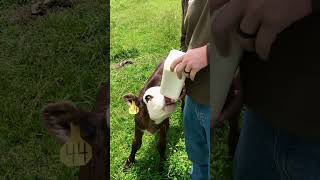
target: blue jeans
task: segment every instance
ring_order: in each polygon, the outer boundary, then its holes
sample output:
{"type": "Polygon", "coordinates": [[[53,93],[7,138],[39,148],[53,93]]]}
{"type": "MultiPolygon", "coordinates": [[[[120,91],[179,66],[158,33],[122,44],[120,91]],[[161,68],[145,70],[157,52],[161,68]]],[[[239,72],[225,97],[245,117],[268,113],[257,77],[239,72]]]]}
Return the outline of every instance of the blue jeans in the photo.
{"type": "Polygon", "coordinates": [[[192,168],[190,176],[192,180],[209,180],[210,174],[210,160],[209,162],[210,156],[210,106],[203,105],[199,104],[193,100],[187,95],[185,102],[184,114],[183,118],[184,122],[184,130],[186,149],[189,159],[192,163],[192,168]]]}
{"type": "Polygon", "coordinates": [[[234,179],[237,180],[320,180],[320,141],[315,141],[307,140],[290,135],[284,130],[275,128],[269,125],[268,122],[256,113],[251,110],[248,110],[245,115],[244,123],[242,128],[240,137],[236,152],[235,160],[234,179]]]}

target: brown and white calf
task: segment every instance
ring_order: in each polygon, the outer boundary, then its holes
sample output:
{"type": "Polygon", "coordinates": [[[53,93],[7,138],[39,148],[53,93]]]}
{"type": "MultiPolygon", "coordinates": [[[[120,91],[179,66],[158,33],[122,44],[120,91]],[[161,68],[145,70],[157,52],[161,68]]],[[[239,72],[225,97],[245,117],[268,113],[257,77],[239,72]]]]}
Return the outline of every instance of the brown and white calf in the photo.
{"type": "Polygon", "coordinates": [[[110,176],[108,172],[109,167],[109,114],[109,99],[108,95],[109,89],[109,83],[102,84],[96,97],[96,101],[93,111],[87,111],[77,107],[71,102],[61,102],[48,104],[44,109],[42,113],[45,126],[50,134],[57,138],[61,143],[65,143],[68,139],[70,134],[70,122],[80,126],[80,136],[91,145],[93,155],[91,160],[85,166],[81,166],[80,169],[79,179],[82,180],[94,179],[100,180],[109,179],[110,176]]]}
{"type": "MultiPolygon", "coordinates": [[[[159,138],[157,144],[157,148],[160,155],[160,160],[158,166],[158,170],[162,173],[165,159],[166,141],[166,136],[169,126],[169,118],[172,113],[176,110],[176,105],[177,101],[172,100],[163,96],[160,92],[160,85],[161,81],[164,62],[161,62],[148,80],[138,96],[132,94],[128,94],[122,97],[129,106],[134,102],[139,109],[139,112],[135,115],[134,119],[135,123],[135,129],[131,152],[128,158],[125,163],[124,168],[125,171],[129,169],[135,161],[136,152],[141,148],[143,133],[154,135],[159,132],[159,138]]],[[[179,99],[179,100],[183,99],[184,95],[184,90],[183,90],[179,99]]]]}

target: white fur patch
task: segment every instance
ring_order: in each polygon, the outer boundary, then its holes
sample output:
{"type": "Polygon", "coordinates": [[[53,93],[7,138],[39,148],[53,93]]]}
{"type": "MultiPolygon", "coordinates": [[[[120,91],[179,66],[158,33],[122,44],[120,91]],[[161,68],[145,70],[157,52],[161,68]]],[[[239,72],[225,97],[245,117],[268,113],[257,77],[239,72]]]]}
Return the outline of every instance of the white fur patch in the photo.
{"type": "Polygon", "coordinates": [[[156,123],[154,124],[160,124],[163,120],[167,118],[175,111],[177,105],[173,104],[169,106],[166,106],[164,97],[160,92],[160,86],[156,86],[148,89],[147,90],[144,95],[143,98],[144,103],[147,105],[148,112],[151,120],[152,120],[156,123]],[[145,98],[148,96],[149,94],[152,98],[147,102],[145,98]]]}

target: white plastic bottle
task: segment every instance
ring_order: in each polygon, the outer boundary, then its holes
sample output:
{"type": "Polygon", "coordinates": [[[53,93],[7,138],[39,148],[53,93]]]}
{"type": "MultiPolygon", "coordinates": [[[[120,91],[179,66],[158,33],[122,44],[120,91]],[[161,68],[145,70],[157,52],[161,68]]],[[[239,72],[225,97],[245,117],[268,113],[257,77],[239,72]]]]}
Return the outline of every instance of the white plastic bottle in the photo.
{"type": "Polygon", "coordinates": [[[166,97],[176,100],[178,99],[181,93],[182,89],[184,85],[185,79],[186,78],[184,74],[182,74],[182,78],[180,80],[178,77],[176,72],[172,72],[170,69],[171,64],[178,58],[185,54],[185,53],[174,49],[172,50],[171,50],[164,63],[164,67],[162,77],[160,88],[160,93],[166,97]]]}

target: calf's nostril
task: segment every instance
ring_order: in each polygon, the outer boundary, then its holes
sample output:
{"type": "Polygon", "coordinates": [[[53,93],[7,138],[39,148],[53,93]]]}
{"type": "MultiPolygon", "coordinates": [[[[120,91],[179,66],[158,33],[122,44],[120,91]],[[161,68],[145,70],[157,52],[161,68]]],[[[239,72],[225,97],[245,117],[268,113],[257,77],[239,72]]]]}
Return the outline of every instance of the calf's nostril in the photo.
{"type": "Polygon", "coordinates": [[[165,104],[171,104],[176,102],[172,99],[167,97],[164,97],[165,101],[165,104]]]}

